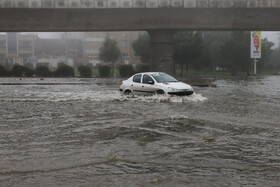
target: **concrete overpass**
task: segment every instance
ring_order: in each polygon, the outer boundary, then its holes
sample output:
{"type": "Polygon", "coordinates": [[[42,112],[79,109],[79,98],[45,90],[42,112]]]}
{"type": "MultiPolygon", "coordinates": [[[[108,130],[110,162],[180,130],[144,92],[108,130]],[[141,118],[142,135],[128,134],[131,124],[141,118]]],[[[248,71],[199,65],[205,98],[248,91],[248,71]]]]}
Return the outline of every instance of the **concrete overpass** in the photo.
{"type": "Polygon", "coordinates": [[[0,32],[38,32],[42,31],[46,32],[87,31],[126,31],[143,30],[148,31],[151,37],[152,47],[152,62],[154,62],[154,70],[164,71],[172,69],[168,66],[172,55],[172,40],[174,33],[178,30],[249,30],[276,31],[280,30],[280,0],[0,0],[0,32]]]}

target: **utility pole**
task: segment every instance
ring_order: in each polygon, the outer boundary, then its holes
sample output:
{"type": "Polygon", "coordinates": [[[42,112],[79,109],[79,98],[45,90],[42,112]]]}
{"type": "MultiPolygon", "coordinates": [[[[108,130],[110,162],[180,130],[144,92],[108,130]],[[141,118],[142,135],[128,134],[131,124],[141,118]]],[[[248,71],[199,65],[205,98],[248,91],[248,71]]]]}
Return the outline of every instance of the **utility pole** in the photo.
{"type": "Polygon", "coordinates": [[[278,37],[278,48],[280,48],[280,33],[277,33],[278,37]]]}
{"type": "Polygon", "coordinates": [[[258,75],[257,74],[257,59],[255,57],[254,62],[254,76],[258,75]]]}

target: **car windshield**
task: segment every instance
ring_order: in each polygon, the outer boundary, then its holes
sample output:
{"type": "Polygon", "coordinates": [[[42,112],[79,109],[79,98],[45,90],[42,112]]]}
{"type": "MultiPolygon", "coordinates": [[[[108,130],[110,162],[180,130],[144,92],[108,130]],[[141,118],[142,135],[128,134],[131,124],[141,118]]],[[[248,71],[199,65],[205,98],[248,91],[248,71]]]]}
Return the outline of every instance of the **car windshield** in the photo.
{"type": "Polygon", "coordinates": [[[162,73],[158,73],[156,74],[151,74],[154,79],[159,83],[170,82],[178,82],[178,80],[177,80],[173,77],[167,74],[162,73]]]}

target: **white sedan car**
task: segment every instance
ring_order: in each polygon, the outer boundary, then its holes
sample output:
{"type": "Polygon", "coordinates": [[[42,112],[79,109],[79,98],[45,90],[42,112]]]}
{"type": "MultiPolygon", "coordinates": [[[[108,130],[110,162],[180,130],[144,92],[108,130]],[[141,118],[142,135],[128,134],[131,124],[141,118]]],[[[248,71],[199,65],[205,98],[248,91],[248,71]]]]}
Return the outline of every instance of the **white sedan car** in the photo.
{"type": "Polygon", "coordinates": [[[193,94],[193,88],[189,85],[185,83],[181,82],[180,82],[173,77],[165,73],[157,72],[148,72],[144,73],[139,73],[134,75],[128,79],[123,81],[120,87],[120,90],[122,94],[129,95],[131,94],[136,95],[150,95],[157,94],[161,95],[165,94],[174,95],[184,96],[193,94]]]}

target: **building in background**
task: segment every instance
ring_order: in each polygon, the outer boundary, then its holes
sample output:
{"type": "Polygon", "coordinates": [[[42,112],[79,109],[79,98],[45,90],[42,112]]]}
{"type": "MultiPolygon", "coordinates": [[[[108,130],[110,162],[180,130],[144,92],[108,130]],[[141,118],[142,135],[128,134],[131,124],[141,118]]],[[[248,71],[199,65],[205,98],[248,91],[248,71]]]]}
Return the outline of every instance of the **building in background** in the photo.
{"type": "Polygon", "coordinates": [[[20,33],[11,32],[7,33],[0,33],[0,63],[10,68],[15,64],[24,65],[34,69],[39,65],[43,65],[47,66],[51,69],[55,69],[60,64],[65,64],[76,67],[82,64],[86,65],[89,64],[93,67],[100,63],[99,56],[99,50],[107,37],[116,40],[121,52],[121,57],[117,63],[122,64],[134,64],[140,63],[139,57],[135,57],[133,49],[131,45],[134,40],[137,39],[140,32],[85,32],[43,33],[45,37],[43,38],[38,37],[39,33],[20,33]],[[53,35],[57,36],[54,39],[53,35]]]}
{"type": "Polygon", "coordinates": [[[19,64],[31,67],[31,68],[34,67],[37,61],[35,55],[34,57],[35,50],[34,41],[36,36],[34,35],[24,35],[18,34],[18,40],[17,45],[18,47],[17,52],[17,56],[19,60],[20,58],[20,62],[19,64]]]}
{"type": "Polygon", "coordinates": [[[29,66],[31,65],[35,65],[36,62],[34,54],[34,41],[36,36],[32,34],[24,35],[18,33],[12,32],[11,32],[4,34],[0,35],[0,63],[8,67],[10,67],[16,64],[29,66]]]}
{"type": "Polygon", "coordinates": [[[106,37],[108,37],[117,41],[119,47],[121,52],[121,57],[117,63],[130,64],[135,64],[140,63],[140,62],[139,58],[134,56],[134,52],[132,48],[131,43],[136,39],[137,39],[140,32],[85,32],[84,35],[83,48],[84,46],[84,57],[85,57],[89,59],[89,63],[93,65],[94,66],[100,63],[99,57],[99,50],[101,46],[102,46],[104,42],[106,37]]]}
{"type": "Polygon", "coordinates": [[[35,41],[35,56],[37,57],[38,61],[37,65],[35,66],[42,65],[46,66],[53,70],[57,68],[60,64],[66,64],[74,67],[78,60],[79,59],[83,57],[83,44],[81,40],[77,39],[55,39],[37,38],[35,41]]]}
{"type": "Polygon", "coordinates": [[[121,57],[119,61],[119,63],[128,64],[136,64],[140,63],[139,57],[135,57],[133,48],[132,47],[132,42],[138,38],[140,32],[110,32],[109,35],[110,38],[116,40],[120,49],[121,53],[121,57]]]}
{"type": "Polygon", "coordinates": [[[100,48],[103,44],[107,35],[107,33],[105,32],[88,32],[84,33],[83,47],[84,49],[84,57],[87,58],[88,58],[90,64],[92,64],[92,66],[96,66],[100,61],[98,56],[99,54],[99,50],[100,48]]]}

